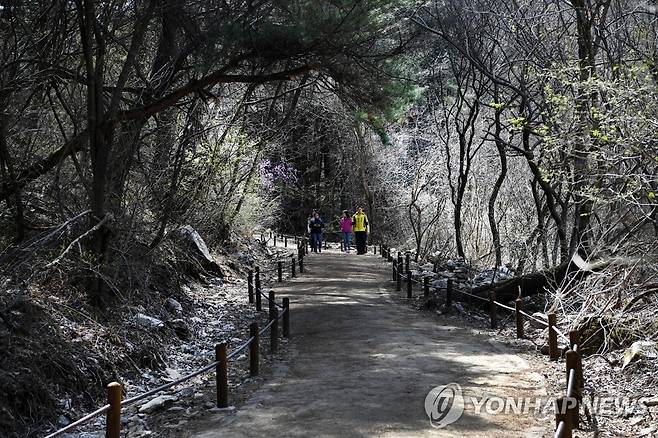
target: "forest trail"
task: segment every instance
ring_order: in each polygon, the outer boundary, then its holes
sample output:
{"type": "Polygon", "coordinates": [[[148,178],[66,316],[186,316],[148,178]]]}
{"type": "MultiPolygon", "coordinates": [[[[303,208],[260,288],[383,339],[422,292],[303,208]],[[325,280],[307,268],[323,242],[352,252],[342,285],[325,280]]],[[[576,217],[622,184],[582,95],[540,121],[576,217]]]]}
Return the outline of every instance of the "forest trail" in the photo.
{"type": "Polygon", "coordinates": [[[425,397],[432,388],[454,382],[461,386],[465,395],[527,396],[534,398],[545,394],[543,379],[531,371],[526,361],[510,352],[507,348],[467,329],[446,325],[432,316],[420,314],[399,301],[389,284],[389,271],[378,256],[344,255],[334,250],[307,257],[307,271],[304,276],[277,288],[277,296],[289,296],[291,303],[291,326],[290,361],[276,366],[273,376],[233,413],[219,412],[208,413],[197,426],[182,435],[197,438],[287,436],[366,437],[449,437],[467,435],[471,437],[528,437],[545,436],[553,427],[552,418],[539,420],[532,415],[511,413],[494,415],[476,414],[473,407],[467,404],[463,417],[442,430],[431,427],[424,408],[425,397]]]}

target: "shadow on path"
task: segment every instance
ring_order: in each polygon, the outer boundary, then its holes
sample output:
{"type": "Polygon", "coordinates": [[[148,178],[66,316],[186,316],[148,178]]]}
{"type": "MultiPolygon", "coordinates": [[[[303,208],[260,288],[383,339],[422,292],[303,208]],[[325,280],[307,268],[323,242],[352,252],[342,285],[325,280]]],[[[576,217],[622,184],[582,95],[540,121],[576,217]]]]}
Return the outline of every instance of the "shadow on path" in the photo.
{"type": "Polygon", "coordinates": [[[455,382],[462,387],[465,395],[529,396],[533,398],[544,394],[543,379],[530,371],[526,362],[503,347],[465,329],[438,324],[435,319],[422,316],[409,307],[394,304],[387,269],[379,257],[347,255],[328,251],[307,258],[307,272],[301,277],[277,289],[277,296],[289,296],[291,303],[291,359],[288,365],[281,364],[273,377],[258,390],[234,413],[209,413],[189,436],[198,438],[286,436],[333,437],[408,436],[533,437],[546,435],[550,420],[540,421],[532,416],[512,413],[495,415],[476,414],[471,405],[457,422],[443,429],[432,429],[424,409],[424,398],[433,387],[455,382]]]}

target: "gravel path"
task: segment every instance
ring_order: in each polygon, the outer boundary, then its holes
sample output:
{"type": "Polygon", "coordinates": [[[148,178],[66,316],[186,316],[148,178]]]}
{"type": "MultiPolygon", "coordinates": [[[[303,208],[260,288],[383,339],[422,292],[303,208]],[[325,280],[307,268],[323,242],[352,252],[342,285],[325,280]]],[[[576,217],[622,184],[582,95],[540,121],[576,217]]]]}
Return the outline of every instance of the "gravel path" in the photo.
{"type": "Polygon", "coordinates": [[[235,411],[209,413],[194,427],[181,432],[182,436],[200,438],[286,436],[366,437],[373,436],[400,437],[412,436],[527,437],[546,436],[552,428],[551,419],[537,419],[531,414],[503,413],[496,415],[479,414],[467,402],[463,417],[443,429],[432,428],[424,408],[425,397],[432,388],[454,382],[461,386],[466,397],[486,395],[536,397],[545,394],[543,378],[530,370],[529,365],[505,347],[467,329],[438,324],[435,318],[420,314],[409,307],[398,303],[388,278],[389,270],[380,257],[347,255],[332,251],[327,252],[307,257],[307,274],[277,289],[277,296],[289,296],[291,301],[291,339],[289,360],[279,364],[263,386],[235,411]]]}

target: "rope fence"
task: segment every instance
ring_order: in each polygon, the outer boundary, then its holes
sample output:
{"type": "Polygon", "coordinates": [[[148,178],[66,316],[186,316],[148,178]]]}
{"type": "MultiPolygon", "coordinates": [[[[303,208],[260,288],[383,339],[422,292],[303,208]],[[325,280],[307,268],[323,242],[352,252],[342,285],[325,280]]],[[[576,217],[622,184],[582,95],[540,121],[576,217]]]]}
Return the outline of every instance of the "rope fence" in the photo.
{"type": "MultiPolygon", "coordinates": [[[[524,319],[532,320],[548,328],[547,334],[550,360],[558,361],[562,355],[558,343],[558,337],[567,342],[569,346],[564,353],[566,369],[565,395],[555,399],[555,411],[556,427],[554,438],[571,438],[573,430],[579,428],[579,413],[584,387],[584,382],[579,335],[578,331],[570,331],[568,336],[557,327],[557,315],[553,312],[548,314],[548,321],[544,321],[529,314],[523,310],[523,302],[521,295],[515,300],[514,307],[507,305],[496,300],[495,292],[490,292],[487,298],[477,295],[461,289],[455,290],[452,285],[452,280],[448,278],[445,290],[446,307],[450,309],[455,293],[484,302],[489,302],[490,328],[495,329],[498,324],[498,308],[514,312],[517,338],[525,338],[524,319]]],[[[429,298],[431,292],[437,292],[444,289],[429,285],[430,277],[426,276],[420,281],[414,279],[411,270],[410,253],[406,253],[404,259],[400,251],[395,258],[391,249],[385,245],[380,245],[380,255],[386,261],[392,263],[392,279],[398,292],[402,290],[402,280],[406,283],[407,298],[411,299],[413,295],[413,284],[422,284],[424,297],[429,298]]]]}
{"type": "MultiPolygon", "coordinates": [[[[261,270],[258,265],[247,273],[248,295],[247,299],[250,304],[256,303],[257,311],[261,311],[261,296],[265,297],[268,303],[269,311],[268,323],[260,329],[257,322],[250,323],[248,339],[231,352],[227,354],[227,345],[225,341],[215,345],[215,361],[172,382],[167,383],[135,396],[122,400],[124,389],[120,382],[113,382],[107,385],[107,404],[64,427],[46,436],[46,438],[54,438],[71,431],[106,413],[105,432],[106,438],[119,438],[121,431],[121,413],[124,408],[179,385],[214,369],[216,373],[216,385],[217,389],[216,404],[218,408],[228,408],[228,362],[245,350],[249,348],[249,366],[250,376],[257,376],[259,372],[260,354],[260,337],[270,331],[270,351],[273,355],[278,351],[279,335],[279,320],[282,327],[281,331],[284,338],[290,338],[290,303],[288,297],[284,297],[281,303],[276,302],[275,292],[271,290],[266,294],[262,291],[261,274],[279,272],[278,282],[282,281],[281,271],[284,261],[278,260],[275,269],[261,270]]],[[[289,255],[292,277],[296,277],[296,268],[298,264],[300,273],[304,272],[303,261],[306,254],[305,239],[294,236],[283,236],[286,247],[288,239],[295,241],[297,246],[297,259],[294,252],[289,255]]],[[[261,236],[261,242],[276,241],[276,233],[271,238],[266,240],[261,236]]]]}

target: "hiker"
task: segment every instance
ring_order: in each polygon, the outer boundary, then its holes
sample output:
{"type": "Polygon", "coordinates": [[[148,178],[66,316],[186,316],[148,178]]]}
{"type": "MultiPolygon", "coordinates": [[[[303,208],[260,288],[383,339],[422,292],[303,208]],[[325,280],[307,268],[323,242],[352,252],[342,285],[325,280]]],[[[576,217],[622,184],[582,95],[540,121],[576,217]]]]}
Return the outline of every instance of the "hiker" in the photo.
{"type": "Polygon", "coordinates": [[[343,252],[348,253],[350,252],[350,244],[352,229],[352,219],[349,214],[347,210],[342,211],[342,216],[339,221],[340,226],[341,230],[343,245],[343,252]]]}
{"type": "Polygon", "coordinates": [[[317,212],[315,212],[313,218],[309,223],[309,227],[311,236],[312,246],[313,252],[321,253],[322,245],[322,231],[324,227],[324,223],[317,212]]]}
{"type": "Polygon", "coordinates": [[[309,214],[307,218],[307,234],[309,235],[309,239],[312,253],[313,252],[315,252],[315,246],[314,241],[311,234],[311,222],[314,218],[314,214],[315,215],[317,211],[314,209],[309,214]]]}
{"type": "Polygon", "coordinates": [[[368,218],[364,213],[362,207],[358,207],[356,214],[352,218],[352,225],[355,236],[355,240],[357,249],[357,255],[361,255],[366,253],[367,237],[369,227],[368,218]]]}

